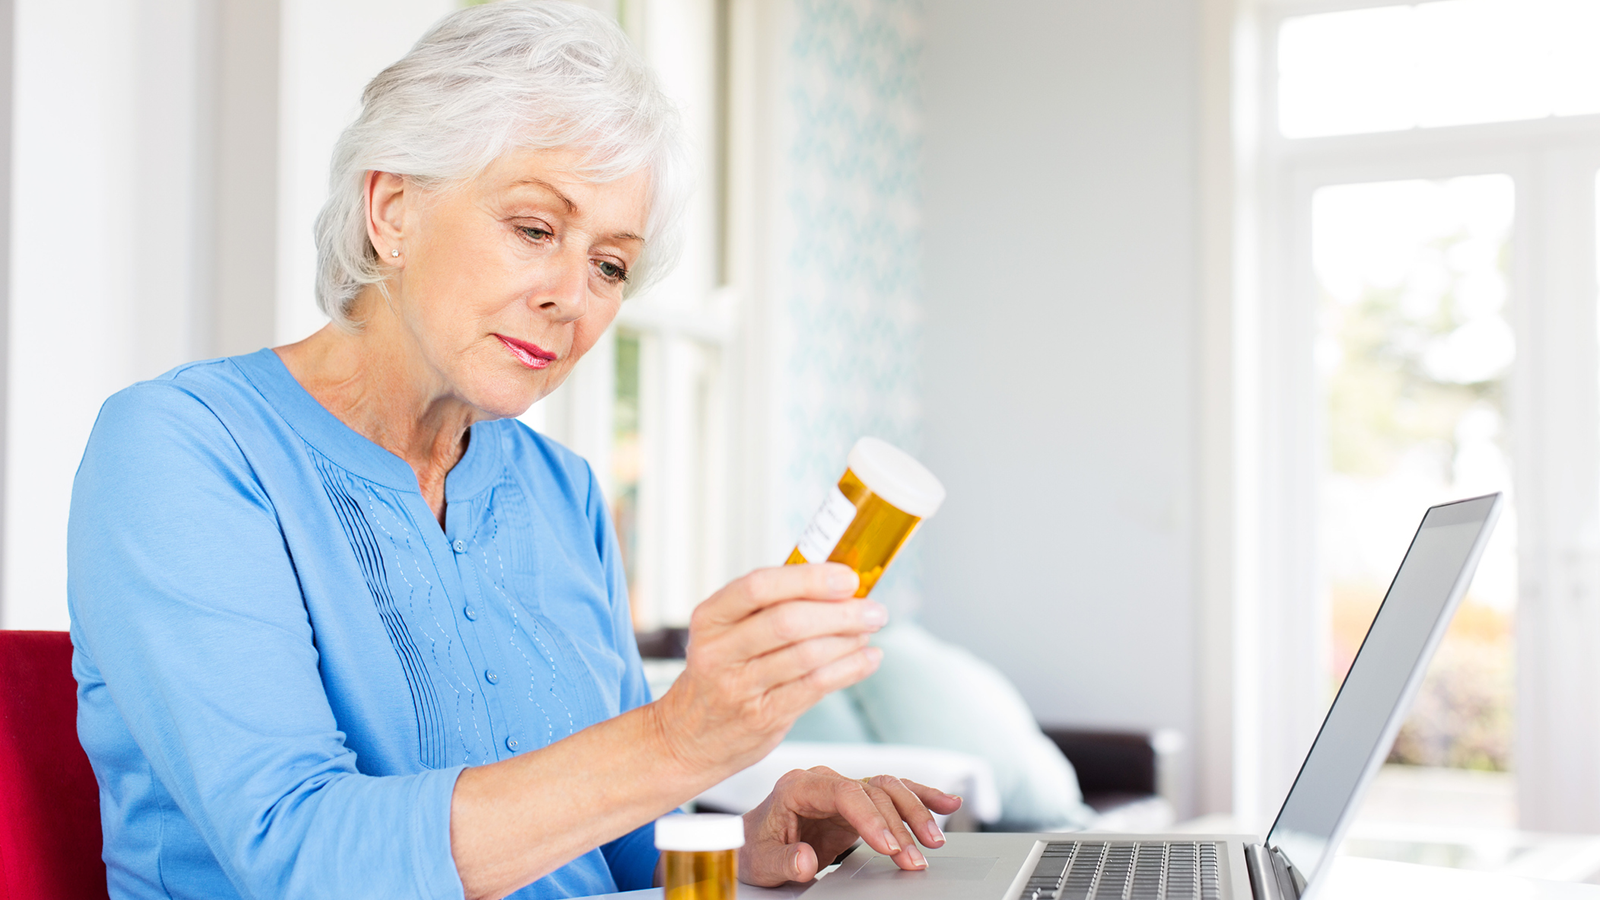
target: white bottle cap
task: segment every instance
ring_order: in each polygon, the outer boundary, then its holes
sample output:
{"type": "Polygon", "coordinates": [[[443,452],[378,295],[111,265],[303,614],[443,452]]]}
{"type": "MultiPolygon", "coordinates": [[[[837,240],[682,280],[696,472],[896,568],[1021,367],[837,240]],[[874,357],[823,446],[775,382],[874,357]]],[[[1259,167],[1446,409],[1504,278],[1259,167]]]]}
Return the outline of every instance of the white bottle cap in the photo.
{"type": "Polygon", "coordinates": [[[918,461],[903,451],[877,438],[863,437],[853,446],[848,458],[848,467],[872,492],[901,511],[924,519],[933,515],[945,499],[946,492],[939,480],[918,461]]]}
{"type": "Polygon", "coordinates": [[[742,816],[704,813],[669,815],[657,820],[655,830],[655,847],[664,851],[718,851],[741,848],[744,844],[744,824],[742,816]]]}

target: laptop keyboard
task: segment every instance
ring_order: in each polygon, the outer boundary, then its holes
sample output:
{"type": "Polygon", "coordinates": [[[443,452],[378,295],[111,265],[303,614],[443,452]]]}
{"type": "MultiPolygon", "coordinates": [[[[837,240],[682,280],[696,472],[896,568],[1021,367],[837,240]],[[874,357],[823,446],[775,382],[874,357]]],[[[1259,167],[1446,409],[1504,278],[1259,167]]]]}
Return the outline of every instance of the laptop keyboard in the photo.
{"type": "Polygon", "coordinates": [[[1047,843],[1039,863],[1022,891],[1022,900],[1221,900],[1219,859],[1221,845],[1211,842],[1186,842],[1068,841],[1047,843]]]}

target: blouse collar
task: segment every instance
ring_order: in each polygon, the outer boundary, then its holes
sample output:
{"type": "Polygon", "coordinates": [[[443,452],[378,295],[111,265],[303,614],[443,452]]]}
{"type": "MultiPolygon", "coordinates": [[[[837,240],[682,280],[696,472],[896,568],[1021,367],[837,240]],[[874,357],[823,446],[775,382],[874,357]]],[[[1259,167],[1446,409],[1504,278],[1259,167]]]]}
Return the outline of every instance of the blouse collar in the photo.
{"type": "MultiPolygon", "coordinates": [[[[414,470],[403,459],[355,431],[321,405],[295,378],[272,348],[265,348],[254,353],[231,358],[245,376],[300,437],[331,461],[357,476],[395,490],[421,493],[414,470]]],[[[498,434],[491,421],[472,425],[466,452],[446,476],[446,503],[467,499],[490,485],[500,467],[498,434]]]]}

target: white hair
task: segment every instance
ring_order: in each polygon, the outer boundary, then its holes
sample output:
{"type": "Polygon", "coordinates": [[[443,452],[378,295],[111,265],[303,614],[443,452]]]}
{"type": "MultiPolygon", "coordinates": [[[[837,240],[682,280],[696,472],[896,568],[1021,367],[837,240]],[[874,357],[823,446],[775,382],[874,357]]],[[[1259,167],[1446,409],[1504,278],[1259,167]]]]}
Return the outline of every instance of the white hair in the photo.
{"type": "Polygon", "coordinates": [[[537,0],[477,5],[445,16],[401,59],[376,76],[363,91],[361,115],[342,133],[334,149],[328,200],[316,222],[318,306],[340,327],[352,327],[350,305],[364,285],[381,284],[387,275],[368,236],[365,185],[368,171],[398,174],[426,189],[443,189],[472,179],[508,150],[572,148],[581,152],[580,175],[601,183],[648,171],[650,200],[643,253],[630,272],[626,293],[636,294],[673,266],[681,243],[677,226],[690,188],[679,113],[617,23],[601,13],[563,0],[537,0]]]}

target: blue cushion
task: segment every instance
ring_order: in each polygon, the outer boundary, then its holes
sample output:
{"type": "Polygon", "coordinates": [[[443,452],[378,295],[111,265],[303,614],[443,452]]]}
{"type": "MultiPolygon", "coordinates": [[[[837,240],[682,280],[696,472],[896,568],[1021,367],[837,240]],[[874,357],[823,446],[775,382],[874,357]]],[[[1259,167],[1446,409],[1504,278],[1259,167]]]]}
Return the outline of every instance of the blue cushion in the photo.
{"type": "Polygon", "coordinates": [[[913,623],[899,622],[877,634],[873,642],[885,651],[877,673],[848,690],[865,719],[866,727],[882,742],[947,748],[985,758],[992,766],[1001,798],[1001,830],[1032,831],[1071,830],[1089,826],[1096,814],[1084,804],[1074,771],[1055,744],[1041,732],[1023,697],[1000,671],[964,649],[939,639],[913,623]]]}
{"type": "Polygon", "coordinates": [[[871,743],[878,741],[869,729],[864,718],[853,697],[845,691],[837,691],[827,695],[799,718],[786,736],[786,740],[834,743],[871,743]]]}

